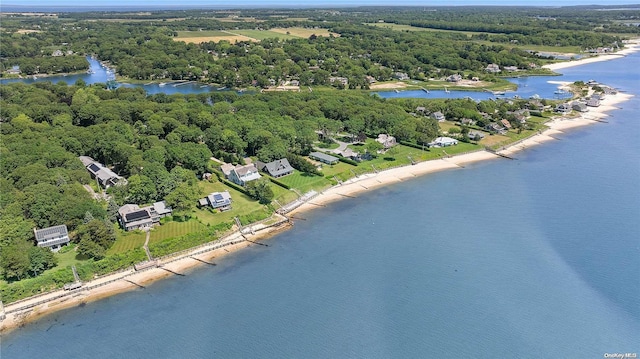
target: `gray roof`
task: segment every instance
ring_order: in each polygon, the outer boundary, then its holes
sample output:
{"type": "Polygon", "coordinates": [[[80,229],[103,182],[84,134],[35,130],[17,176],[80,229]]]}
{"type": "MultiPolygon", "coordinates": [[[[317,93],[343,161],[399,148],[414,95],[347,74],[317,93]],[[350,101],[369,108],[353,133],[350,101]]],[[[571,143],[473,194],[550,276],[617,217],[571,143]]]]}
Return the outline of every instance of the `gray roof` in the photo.
{"type": "Polygon", "coordinates": [[[165,201],[161,201],[153,204],[153,206],[157,214],[160,215],[168,214],[172,213],[172,209],[171,207],[167,207],[167,205],[165,201]]]}
{"type": "Polygon", "coordinates": [[[54,226],[33,231],[35,232],[35,237],[37,242],[41,242],[46,241],[50,239],[59,237],[64,236],[68,236],[68,231],[66,225],[57,225],[59,226],[54,226]]]}
{"type": "Polygon", "coordinates": [[[85,167],[89,166],[92,163],[96,161],[92,158],[88,156],[79,156],[80,161],[82,162],[85,167]]]}
{"type": "Polygon", "coordinates": [[[224,191],[226,192],[216,192],[212,193],[207,196],[207,200],[212,207],[214,208],[218,208],[227,206],[231,204],[231,197],[228,191],[224,191]]]}
{"type": "Polygon", "coordinates": [[[338,158],[321,152],[311,152],[309,155],[310,157],[318,159],[323,161],[330,162],[334,162],[339,160],[338,158]]]}
{"type": "Polygon", "coordinates": [[[263,170],[269,173],[271,176],[276,177],[293,172],[293,169],[286,158],[274,161],[264,164],[263,170]]]}

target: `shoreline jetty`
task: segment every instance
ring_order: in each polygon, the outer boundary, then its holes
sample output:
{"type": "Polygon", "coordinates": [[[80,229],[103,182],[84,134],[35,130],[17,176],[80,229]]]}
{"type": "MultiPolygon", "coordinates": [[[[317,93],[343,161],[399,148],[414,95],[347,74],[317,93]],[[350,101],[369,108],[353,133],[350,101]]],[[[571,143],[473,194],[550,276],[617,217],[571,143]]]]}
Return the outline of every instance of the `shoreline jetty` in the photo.
{"type": "MultiPolygon", "coordinates": [[[[20,327],[45,315],[64,309],[88,303],[131,290],[140,289],[153,282],[177,274],[182,274],[193,268],[205,265],[213,265],[212,260],[221,258],[227,254],[254,245],[278,232],[291,227],[291,218],[300,213],[324,206],[332,202],[352,198],[357,194],[371,191],[384,186],[436,172],[445,170],[464,169],[466,164],[482,161],[512,157],[515,153],[551,140],[557,140],[554,136],[572,128],[600,123],[610,110],[618,109],[617,105],[630,99],[632,95],[621,93],[609,95],[602,101],[601,106],[575,117],[556,116],[546,124],[548,129],[530,137],[509,145],[495,152],[482,150],[361,175],[330,188],[313,197],[312,201],[304,201],[285,215],[274,214],[275,221],[268,225],[261,223],[249,225],[242,230],[238,230],[219,240],[167,256],[159,259],[156,265],[137,271],[131,268],[97,278],[74,290],[59,290],[42,294],[2,306],[0,314],[0,334],[20,327]]],[[[620,53],[564,63],[545,65],[553,70],[594,62],[610,60],[640,50],[640,43],[636,41],[631,48],[620,53]]]]}

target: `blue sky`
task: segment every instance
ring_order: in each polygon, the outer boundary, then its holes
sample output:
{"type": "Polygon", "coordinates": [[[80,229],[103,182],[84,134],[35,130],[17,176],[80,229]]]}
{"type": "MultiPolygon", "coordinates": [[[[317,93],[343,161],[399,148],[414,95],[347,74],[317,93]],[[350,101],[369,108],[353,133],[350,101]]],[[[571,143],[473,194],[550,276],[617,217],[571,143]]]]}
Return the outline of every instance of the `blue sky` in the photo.
{"type": "Polygon", "coordinates": [[[609,5],[638,4],[640,0],[545,0],[533,1],[511,0],[382,0],[317,0],[313,1],[295,0],[269,0],[265,1],[255,0],[234,0],[230,1],[210,0],[97,0],[90,1],[82,0],[0,0],[5,6],[14,5],[37,6],[63,6],[118,7],[128,6],[141,7],[148,6],[152,7],[165,6],[169,7],[184,6],[213,6],[236,7],[245,6],[268,7],[272,6],[283,7],[320,7],[343,6],[384,5],[392,5],[396,6],[405,5],[425,6],[460,5],[518,5],[549,6],[585,5],[594,4],[609,5]]]}

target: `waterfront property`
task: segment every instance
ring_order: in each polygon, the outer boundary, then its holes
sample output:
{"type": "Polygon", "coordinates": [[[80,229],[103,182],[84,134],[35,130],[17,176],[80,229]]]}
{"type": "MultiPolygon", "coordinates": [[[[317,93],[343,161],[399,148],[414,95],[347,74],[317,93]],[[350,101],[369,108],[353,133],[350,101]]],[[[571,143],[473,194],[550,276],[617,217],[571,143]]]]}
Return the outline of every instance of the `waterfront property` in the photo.
{"type": "Polygon", "coordinates": [[[327,164],[334,164],[340,161],[339,160],[338,158],[321,152],[311,152],[309,155],[310,158],[327,164]]]}
{"type": "Polygon", "coordinates": [[[123,229],[127,231],[138,229],[147,229],[155,224],[159,223],[160,219],[161,218],[172,214],[172,209],[166,206],[166,203],[163,201],[154,203],[153,205],[141,208],[135,204],[127,204],[119,208],[118,213],[118,220],[123,229]]]}
{"type": "Polygon", "coordinates": [[[221,211],[226,211],[232,209],[231,202],[231,196],[227,190],[223,192],[214,192],[210,194],[206,197],[199,200],[199,206],[202,207],[210,206],[214,209],[217,209],[221,211]]]}
{"type": "Polygon", "coordinates": [[[576,101],[573,101],[571,105],[572,109],[577,111],[580,112],[587,112],[588,110],[587,105],[584,103],[576,101]]]}
{"type": "Polygon", "coordinates": [[[430,143],[429,144],[430,147],[444,147],[453,146],[458,144],[458,140],[448,137],[437,137],[435,140],[430,143]]]}
{"type": "Polygon", "coordinates": [[[265,163],[258,161],[257,164],[258,169],[269,174],[271,177],[277,178],[285,176],[291,174],[294,170],[289,163],[287,158],[284,158],[267,163],[265,163]]]}
{"type": "Polygon", "coordinates": [[[396,139],[395,137],[387,134],[379,134],[377,139],[375,140],[379,143],[383,145],[384,149],[387,149],[392,147],[396,145],[397,144],[396,139]]]}
{"type": "Polygon", "coordinates": [[[37,246],[42,247],[50,248],[54,252],[58,251],[62,246],[68,244],[70,240],[68,232],[66,225],[60,225],[39,229],[34,229],[35,238],[37,243],[37,246]]]}
{"type": "Polygon", "coordinates": [[[566,103],[562,103],[562,104],[557,105],[554,111],[558,113],[566,114],[571,112],[572,111],[572,107],[570,104],[566,103]]]}
{"type": "Polygon", "coordinates": [[[103,188],[108,188],[115,185],[127,183],[126,179],[120,176],[102,164],[96,161],[92,158],[88,156],[79,156],[80,160],[91,175],[103,188]]]}
{"type": "Polygon", "coordinates": [[[242,166],[238,165],[234,167],[229,170],[228,179],[235,183],[239,185],[244,186],[249,182],[261,178],[261,176],[258,172],[258,170],[254,164],[249,164],[242,166]]]}

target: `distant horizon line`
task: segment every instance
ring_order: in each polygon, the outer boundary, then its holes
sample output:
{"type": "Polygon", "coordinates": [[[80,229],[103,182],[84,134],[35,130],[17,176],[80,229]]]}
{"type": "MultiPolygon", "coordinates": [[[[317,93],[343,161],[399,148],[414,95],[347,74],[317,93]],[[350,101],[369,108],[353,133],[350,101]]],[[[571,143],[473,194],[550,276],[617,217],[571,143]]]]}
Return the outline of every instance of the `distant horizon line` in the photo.
{"type": "Polygon", "coordinates": [[[318,3],[314,4],[293,4],[285,3],[265,5],[260,4],[234,5],[216,5],[196,4],[166,5],[158,4],[122,5],[61,5],[49,4],[45,5],[41,4],[37,5],[13,4],[0,4],[0,14],[10,8],[37,9],[70,9],[76,9],[75,13],[82,9],[153,9],[157,10],[166,9],[176,10],[185,9],[197,10],[198,9],[257,9],[282,8],[299,9],[304,8],[308,9],[345,8],[362,8],[366,7],[389,8],[413,7],[418,8],[440,8],[463,7],[508,7],[531,8],[551,8],[574,7],[618,7],[627,8],[636,6],[640,6],[640,2],[636,4],[623,3],[621,4],[600,4],[596,3],[575,5],[577,4],[539,5],[501,4],[440,4],[418,5],[413,4],[409,5],[355,4],[318,3]]]}

